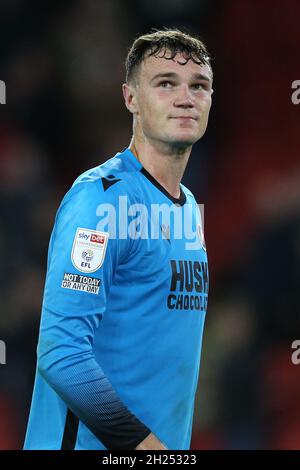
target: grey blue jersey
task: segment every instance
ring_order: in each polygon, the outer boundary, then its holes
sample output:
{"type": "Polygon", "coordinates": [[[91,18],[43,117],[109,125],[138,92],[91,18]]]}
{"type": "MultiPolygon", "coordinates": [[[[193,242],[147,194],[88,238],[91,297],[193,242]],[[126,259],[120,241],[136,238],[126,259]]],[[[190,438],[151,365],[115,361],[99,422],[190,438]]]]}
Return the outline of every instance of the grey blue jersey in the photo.
{"type": "Polygon", "coordinates": [[[78,178],[65,196],[58,210],[50,242],[37,356],[37,370],[24,449],[134,449],[151,431],[170,449],[188,449],[190,445],[195,395],[198,379],[202,339],[208,295],[208,270],[201,215],[192,193],[182,185],[180,197],[175,200],[143,167],[128,148],[103,164],[84,173],[78,178]]]}

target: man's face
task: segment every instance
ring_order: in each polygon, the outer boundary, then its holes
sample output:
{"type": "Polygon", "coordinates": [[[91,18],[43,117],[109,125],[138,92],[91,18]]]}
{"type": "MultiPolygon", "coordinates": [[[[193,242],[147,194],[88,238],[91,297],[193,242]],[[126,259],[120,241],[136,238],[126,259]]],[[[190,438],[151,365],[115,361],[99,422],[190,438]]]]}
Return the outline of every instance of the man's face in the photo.
{"type": "Polygon", "coordinates": [[[141,64],[137,79],[135,103],[136,107],[134,113],[141,129],[146,138],[179,147],[185,147],[193,144],[202,137],[206,130],[211,103],[212,87],[212,73],[209,65],[199,65],[190,60],[184,65],[179,64],[187,62],[181,54],[177,54],[173,60],[151,56],[145,59],[141,64]]]}

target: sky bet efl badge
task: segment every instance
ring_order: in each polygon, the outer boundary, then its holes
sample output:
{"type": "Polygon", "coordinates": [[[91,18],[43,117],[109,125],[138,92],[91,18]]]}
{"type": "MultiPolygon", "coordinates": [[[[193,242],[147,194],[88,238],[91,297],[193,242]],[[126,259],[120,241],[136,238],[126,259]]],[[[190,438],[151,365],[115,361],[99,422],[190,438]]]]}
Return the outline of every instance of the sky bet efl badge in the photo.
{"type": "Polygon", "coordinates": [[[89,273],[97,271],[102,265],[104,260],[109,233],[105,232],[96,231],[88,229],[78,228],[74,240],[71,258],[73,264],[78,271],[89,273]]]}

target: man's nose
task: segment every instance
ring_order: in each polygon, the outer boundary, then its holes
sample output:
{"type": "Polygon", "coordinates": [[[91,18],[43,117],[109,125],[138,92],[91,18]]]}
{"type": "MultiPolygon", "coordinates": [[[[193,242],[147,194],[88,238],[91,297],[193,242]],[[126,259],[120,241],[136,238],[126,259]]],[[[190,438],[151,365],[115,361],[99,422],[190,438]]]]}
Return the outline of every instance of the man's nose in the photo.
{"type": "Polygon", "coordinates": [[[194,100],[188,85],[186,84],[181,84],[179,87],[177,96],[174,103],[175,106],[180,107],[189,108],[194,106],[194,100]]]}

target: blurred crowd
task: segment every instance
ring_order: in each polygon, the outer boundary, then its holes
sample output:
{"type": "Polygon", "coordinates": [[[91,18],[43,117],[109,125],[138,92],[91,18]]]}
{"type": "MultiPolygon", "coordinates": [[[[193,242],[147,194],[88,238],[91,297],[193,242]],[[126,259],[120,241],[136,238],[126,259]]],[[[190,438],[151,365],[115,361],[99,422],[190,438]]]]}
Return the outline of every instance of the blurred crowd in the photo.
{"type": "Polygon", "coordinates": [[[214,102],[207,134],[195,147],[183,181],[194,193],[198,202],[205,204],[205,230],[210,266],[210,296],[205,330],[198,391],[196,399],[192,449],[300,449],[300,411],[296,401],[300,391],[300,367],[291,363],[291,343],[300,337],[300,275],[300,162],[298,144],[300,107],[293,105],[290,98],[292,81],[300,78],[297,74],[299,2],[292,0],[284,8],[279,0],[261,2],[221,0],[147,0],[117,1],[101,0],[47,1],[0,0],[0,79],[6,82],[7,104],[0,107],[0,252],[2,268],[0,272],[0,339],[6,342],[8,364],[0,366],[0,449],[22,449],[29,410],[35,371],[35,358],[49,239],[56,211],[63,195],[81,172],[104,161],[128,145],[131,135],[131,118],[124,106],[121,90],[126,52],[134,37],[155,27],[179,27],[199,35],[206,42],[213,57],[214,81],[214,102]]]}

